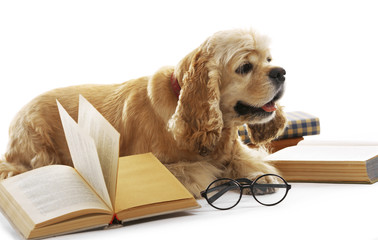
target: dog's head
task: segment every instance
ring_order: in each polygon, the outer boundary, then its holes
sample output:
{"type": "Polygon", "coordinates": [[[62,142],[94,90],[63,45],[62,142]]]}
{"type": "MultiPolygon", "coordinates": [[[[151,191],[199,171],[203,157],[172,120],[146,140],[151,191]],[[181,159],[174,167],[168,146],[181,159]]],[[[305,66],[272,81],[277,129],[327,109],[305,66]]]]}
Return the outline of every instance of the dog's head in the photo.
{"type": "Polygon", "coordinates": [[[247,123],[250,125],[268,122],[275,117],[276,103],[283,95],[286,72],[283,68],[271,65],[272,57],[268,48],[268,39],[251,31],[243,30],[230,30],[216,33],[205,41],[202,45],[184,58],[176,67],[175,74],[181,87],[181,91],[177,108],[170,122],[170,128],[177,140],[186,148],[190,150],[197,150],[202,155],[206,155],[215,148],[221,136],[222,129],[247,123]]]}

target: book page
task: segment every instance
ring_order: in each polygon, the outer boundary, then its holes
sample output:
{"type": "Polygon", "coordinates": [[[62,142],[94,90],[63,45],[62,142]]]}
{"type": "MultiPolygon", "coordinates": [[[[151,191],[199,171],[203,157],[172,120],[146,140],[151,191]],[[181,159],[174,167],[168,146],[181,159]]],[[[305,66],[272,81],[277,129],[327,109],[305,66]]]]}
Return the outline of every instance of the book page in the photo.
{"type": "Polygon", "coordinates": [[[299,143],[298,142],[298,146],[309,146],[307,145],[316,146],[365,146],[378,146],[378,142],[376,141],[363,140],[345,139],[318,139],[314,138],[308,139],[307,138],[299,143]]]}
{"type": "MultiPolygon", "coordinates": [[[[189,199],[194,198],[188,191],[168,169],[151,153],[135,155],[120,158],[119,163],[119,169],[117,187],[117,197],[115,209],[116,213],[123,210],[145,205],[178,200],[183,199],[189,199]]],[[[194,200],[194,206],[198,206],[194,200]]]]}
{"type": "Polygon", "coordinates": [[[52,165],[44,167],[38,168],[2,181],[0,182],[3,186],[22,209],[26,212],[33,222],[37,225],[47,221],[51,224],[51,219],[59,217],[59,221],[75,217],[75,214],[67,214],[80,211],[87,209],[98,209],[98,212],[112,212],[106,205],[71,166],[59,165],[52,165]]]}
{"type": "Polygon", "coordinates": [[[266,160],[279,161],[277,160],[290,161],[365,161],[373,158],[378,155],[378,146],[331,146],[313,145],[315,146],[307,145],[297,146],[289,147],[274,153],[268,156],[266,160]]]}
{"type": "Polygon", "coordinates": [[[116,187],[117,173],[118,169],[119,149],[119,141],[120,135],[114,127],[91,105],[84,97],[80,95],[79,100],[79,110],[78,123],[81,129],[82,129],[94,139],[96,146],[106,185],[112,202],[114,207],[116,187]]]}
{"type": "Polygon", "coordinates": [[[104,201],[112,209],[112,204],[108,193],[104,178],[99,160],[94,140],[78,126],[78,125],[69,115],[59,102],[57,101],[59,111],[65,134],[72,160],[75,168],[81,175],[104,201]]]}

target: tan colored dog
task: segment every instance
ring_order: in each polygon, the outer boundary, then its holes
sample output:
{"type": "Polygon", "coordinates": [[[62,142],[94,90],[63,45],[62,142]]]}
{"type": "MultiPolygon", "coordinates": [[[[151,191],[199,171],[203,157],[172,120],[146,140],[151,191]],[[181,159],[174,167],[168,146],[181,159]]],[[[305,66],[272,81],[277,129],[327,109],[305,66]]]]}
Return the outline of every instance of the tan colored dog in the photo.
{"type": "Polygon", "coordinates": [[[151,152],[198,198],[201,190],[205,189],[210,182],[219,177],[239,178],[243,177],[252,178],[265,173],[275,173],[276,169],[262,160],[266,153],[263,149],[258,150],[250,149],[239,140],[237,133],[237,126],[248,122],[251,139],[258,144],[272,140],[283,130],[286,121],[281,108],[274,103],[283,95],[285,69],[270,66],[271,57],[266,38],[247,30],[232,30],[215,33],[200,46],[180,61],[176,67],[164,67],[151,76],[128,81],[122,84],[106,85],[82,85],[53,90],[37,97],[24,107],[15,118],[10,127],[10,142],[4,159],[0,163],[0,178],[6,178],[32,169],[51,164],[61,164],[72,165],[56,104],[57,98],[72,116],[77,119],[78,101],[79,93],[88,99],[121,134],[120,145],[120,156],[151,152]]]}

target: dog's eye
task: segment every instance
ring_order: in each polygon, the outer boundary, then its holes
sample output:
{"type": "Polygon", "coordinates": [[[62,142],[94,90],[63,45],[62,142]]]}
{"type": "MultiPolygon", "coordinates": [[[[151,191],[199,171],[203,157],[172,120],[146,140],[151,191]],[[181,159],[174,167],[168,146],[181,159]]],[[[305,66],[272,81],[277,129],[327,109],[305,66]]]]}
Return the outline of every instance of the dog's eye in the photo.
{"type": "Polygon", "coordinates": [[[269,62],[273,61],[272,60],[272,58],[268,57],[267,60],[269,62]]]}
{"type": "Polygon", "coordinates": [[[242,75],[249,73],[253,68],[253,65],[250,63],[245,63],[241,65],[236,69],[236,71],[235,72],[239,74],[243,74],[242,75]]]}

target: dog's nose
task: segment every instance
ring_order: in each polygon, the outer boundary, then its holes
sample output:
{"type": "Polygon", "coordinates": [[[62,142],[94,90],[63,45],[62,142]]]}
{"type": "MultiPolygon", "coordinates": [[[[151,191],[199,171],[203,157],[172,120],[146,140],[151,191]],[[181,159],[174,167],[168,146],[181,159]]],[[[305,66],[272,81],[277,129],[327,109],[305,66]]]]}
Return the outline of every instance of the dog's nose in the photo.
{"type": "Polygon", "coordinates": [[[285,69],[278,67],[271,69],[269,73],[269,77],[275,81],[277,83],[283,83],[285,80],[285,76],[286,72],[285,69]]]}

